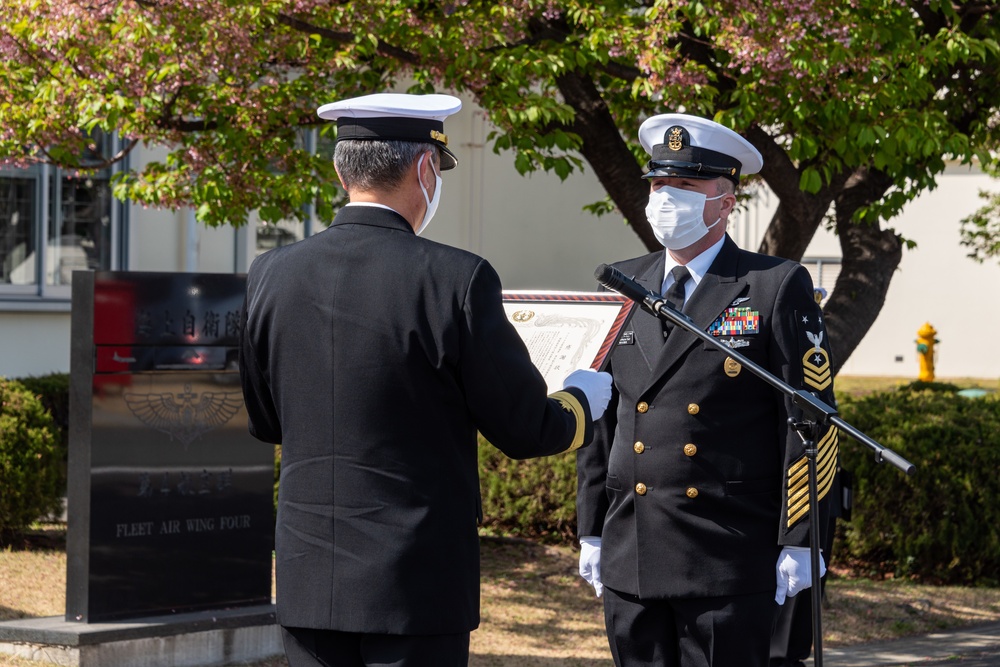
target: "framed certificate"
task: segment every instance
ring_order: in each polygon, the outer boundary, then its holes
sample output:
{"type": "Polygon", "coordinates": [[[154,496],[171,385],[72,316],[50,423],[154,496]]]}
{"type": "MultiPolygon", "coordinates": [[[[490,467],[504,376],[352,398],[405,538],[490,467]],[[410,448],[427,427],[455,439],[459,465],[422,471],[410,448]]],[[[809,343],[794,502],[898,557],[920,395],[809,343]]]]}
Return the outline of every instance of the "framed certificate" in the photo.
{"type": "Polygon", "coordinates": [[[524,341],[533,362],[546,380],[550,393],[560,390],[564,379],[571,371],[586,368],[603,369],[636,302],[614,292],[503,291],[503,303],[508,319],[524,341]]]}

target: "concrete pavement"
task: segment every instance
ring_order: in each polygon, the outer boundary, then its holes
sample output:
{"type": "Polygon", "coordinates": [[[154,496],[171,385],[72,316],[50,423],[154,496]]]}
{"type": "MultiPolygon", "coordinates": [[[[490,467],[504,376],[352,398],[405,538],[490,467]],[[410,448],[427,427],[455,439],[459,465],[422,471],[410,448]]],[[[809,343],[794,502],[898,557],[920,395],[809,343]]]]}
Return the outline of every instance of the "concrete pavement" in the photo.
{"type": "MultiPolygon", "coordinates": [[[[890,641],[847,647],[823,647],[822,663],[824,667],[870,667],[918,665],[922,667],[953,665],[965,667],[1000,667],[1000,622],[955,630],[890,641]]],[[[813,666],[811,659],[807,664],[813,666]]]]}

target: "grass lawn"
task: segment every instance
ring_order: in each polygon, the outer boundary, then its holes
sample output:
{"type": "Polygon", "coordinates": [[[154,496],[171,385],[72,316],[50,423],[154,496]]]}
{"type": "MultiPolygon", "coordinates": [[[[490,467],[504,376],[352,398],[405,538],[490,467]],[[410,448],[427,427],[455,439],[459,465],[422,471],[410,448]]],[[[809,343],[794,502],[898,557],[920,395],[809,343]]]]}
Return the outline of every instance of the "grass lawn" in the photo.
{"type": "MultiPolygon", "coordinates": [[[[522,539],[482,538],[482,626],[472,634],[470,667],[608,667],[612,664],[603,631],[602,604],[577,574],[577,551],[574,547],[542,545],[522,539]]],[[[974,624],[1000,621],[1000,589],[924,586],[898,580],[878,581],[851,579],[834,569],[829,579],[823,620],[825,645],[833,647],[937,631],[974,624]]],[[[36,540],[30,548],[0,550],[0,620],[28,617],[63,615],[65,596],[65,555],[58,530],[48,529],[45,540],[36,540]]],[[[0,667],[55,667],[49,664],[17,659],[0,654],[0,667]]],[[[287,667],[284,658],[260,661],[244,667],[287,667]]]]}

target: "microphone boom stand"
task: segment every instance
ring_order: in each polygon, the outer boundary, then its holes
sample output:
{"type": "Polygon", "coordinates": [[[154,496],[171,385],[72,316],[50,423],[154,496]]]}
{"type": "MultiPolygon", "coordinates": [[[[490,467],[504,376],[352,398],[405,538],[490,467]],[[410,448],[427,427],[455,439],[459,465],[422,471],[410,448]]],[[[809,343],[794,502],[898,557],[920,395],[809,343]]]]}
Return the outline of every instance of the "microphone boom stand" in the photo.
{"type": "Polygon", "coordinates": [[[595,270],[595,276],[602,285],[636,302],[646,311],[663,320],[667,320],[693,334],[706,343],[729,356],[790,399],[803,415],[801,419],[788,418],[789,425],[804,442],[809,477],[808,486],[810,505],[810,559],[814,579],[811,594],[813,641],[813,667],[822,667],[821,577],[814,576],[819,572],[820,546],[817,477],[818,438],[824,427],[833,424],[874,451],[876,463],[888,462],[908,475],[915,471],[915,466],[904,458],[874,440],[846,422],[838,416],[837,410],[809,392],[795,388],[697,326],[689,317],[671,307],[661,296],[648,290],[613,267],[603,264],[595,270]]]}

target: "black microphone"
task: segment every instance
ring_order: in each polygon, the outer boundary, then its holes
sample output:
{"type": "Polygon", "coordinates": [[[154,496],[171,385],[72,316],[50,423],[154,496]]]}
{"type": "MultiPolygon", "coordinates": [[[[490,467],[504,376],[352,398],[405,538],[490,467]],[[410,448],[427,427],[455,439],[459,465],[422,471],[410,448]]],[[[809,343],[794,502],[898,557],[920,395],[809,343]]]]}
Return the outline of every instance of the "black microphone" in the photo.
{"type": "Polygon", "coordinates": [[[677,310],[660,295],[647,289],[614,267],[602,263],[595,271],[595,277],[603,286],[639,303],[643,309],[662,320],[668,320],[672,322],[686,322],[685,328],[689,325],[693,326],[694,322],[686,315],[677,310]]]}
{"type": "Polygon", "coordinates": [[[656,301],[662,301],[661,297],[642,286],[616,268],[602,263],[595,271],[595,277],[601,285],[639,303],[646,309],[654,314],[658,310],[654,305],[656,301]]]}

